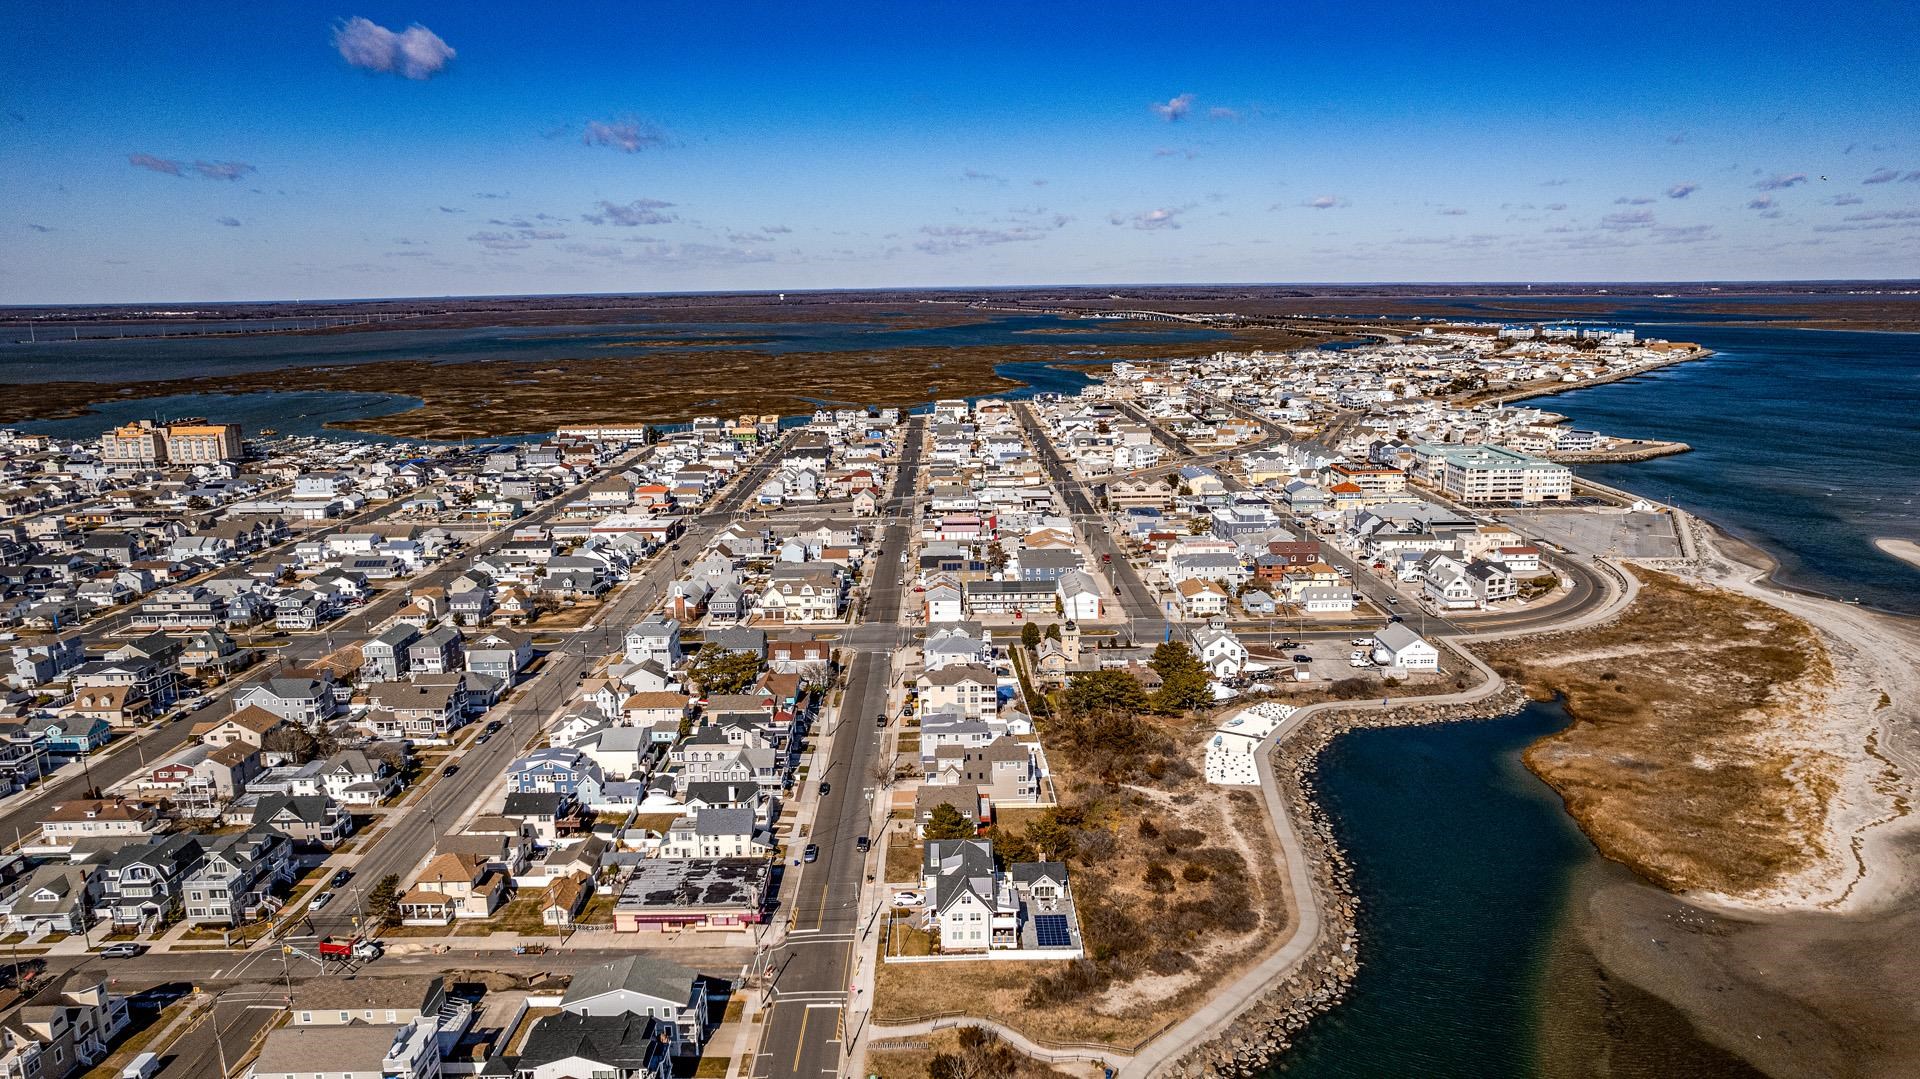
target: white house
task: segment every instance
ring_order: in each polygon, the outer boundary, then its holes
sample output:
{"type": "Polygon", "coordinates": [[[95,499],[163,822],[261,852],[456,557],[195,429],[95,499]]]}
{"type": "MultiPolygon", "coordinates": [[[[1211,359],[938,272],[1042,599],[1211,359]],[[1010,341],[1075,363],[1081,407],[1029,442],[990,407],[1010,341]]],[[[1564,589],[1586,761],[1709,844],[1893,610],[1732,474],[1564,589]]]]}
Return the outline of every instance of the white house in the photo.
{"type": "Polygon", "coordinates": [[[1436,672],[1439,666],[1438,650],[1402,623],[1390,623],[1375,633],[1373,653],[1375,661],[1385,667],[1410,672],[1436,672]]]}

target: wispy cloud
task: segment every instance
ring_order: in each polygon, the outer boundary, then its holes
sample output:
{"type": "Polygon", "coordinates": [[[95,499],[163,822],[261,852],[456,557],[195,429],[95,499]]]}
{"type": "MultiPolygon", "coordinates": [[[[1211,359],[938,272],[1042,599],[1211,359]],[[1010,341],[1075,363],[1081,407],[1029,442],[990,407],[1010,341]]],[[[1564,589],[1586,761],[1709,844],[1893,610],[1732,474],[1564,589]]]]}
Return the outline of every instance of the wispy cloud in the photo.
{"type": "Polygon", "coordinates": [[[1775,206],[1775,199],[1770,195],[1753,198],[1746,204],[1746,208],[1761,211],[1772,210],[1775,206]]]}
{"type": "Polygon", "coordinates": [[[136,167],[168,175],[179,177],[185,176],[187,167],[184,162],[162,158],[146,153],[134,153],[129,155],[128,163],[136,167]]]}
{"type": "Polygon", "coordinates": [[[1703,242],[1717,238],[1713,225],[1699,224],[1686,226],[1663,226],[1654,228],[1652,234],[1658,242],[1675,244],[1703,242]]]}
{"type": "Polygon", "coordinates": [[[1152,153],[1155,158],[1183,157],[1188,160],[1193,160],[1200,156],[1198,151],[1191,149],[1180,149],[1168,147],[1162,147],[1157,149],[1152,153]]]}
{"type": "Polygon", "coordinates": [[[222,162],[196,161],[192,167],[197,174],[206,179],[236,181],[257,171],[256,167],[248,163],[230,161],[222,162]]]}
{"type": "Polygon", "coordinates": [[[630,154],[665,145],[667,141],[665,134],[655,125],[634,117],[621,117],[605,121],[590,121],[585,125],[581,141],[584,145],[608,147],[630,154]]]}
{"type": "Polygon", "coordinates": [[[1207,115],[1209,120],[1220,121],[1237,121],[1243,118],[1241,111],[1233,108],[1216,106],[1209,109],[1207,115]]]}
{"type": "Polygon", "coordinates": [[[1349,205],[1348,201],[1335,195],[1325,194],[1301,202],[1302,206],[1319,210],[1324,210],[1344,207],[1349,205]]]}
{"type": "Polygon", "coordinates": [[[1171,207],[1147,210],[1129,214],[1116,212],[1110,215],[1109,220],[1113,225],[1130,227],[1137,230],[1152,230],[1179,229],[1181,225],[1177,218],[1188,208],[1184,207],[1171,207]]]}
{"type": "Polygon", "coordinates": [[[1452,207],[1444,208],[1438,211],[1441,216],[1466,216],[1468,212],[1465,208],[1452,207]]]}
{"type": "Polygon", "coordinates": [[[235,228],[241,227],[242,222],[238,219],[230,216],[224,216],[213,219],[219,224],[226,227],[235,228]]]}
{"type": "Polygon", "coordinates": [[[1546,204],[1543,209],[1550,212],[1558,212],[1568,210],[1568,204],[1558,202],[1546,204]]]}
{"type": "Polygon", "coordinates": [[[1777,190],[1790,188],[1809,181],[1806,173],[1778,173],[1754,183],[1755,189],[1765,191],[1777,190]]]}
{"type": "Polygon", "coordinates": [[[1648,227],[1654,224],[1654,213],[1649,210],[1613,212],[1602,217],[1600,228],[1621,231],[1648,227]]]}
{"type": "Polygon", "coordinates": [[[1668,135],[1666,140],[1669,145],[1678,145],[1686,143],[1690,140],[1690,136],[1688,132],[1682,131],[1668,135]]]}
{"type": "Polygon", "coordinates": [[[37,233],[49,233],[56,230],[54,228],[40,224],[28,222],[25,227],[37,233]]]}
{"type": "Polygon", "coordinates": [[[482,199],[493,200],[499,200],[511,198],[510,193],[504,192],[476,192],[474,197],[482,199]]]}
{"type": "Polygon", "coordinates": [[[1556,187],[1568,185],[1573,182],[1570,178],[1553,178],[1541,182],[1539,186],[1548,187],[1556,187]]]}
{"type": "Polygon", "coordinates": [[[1666,197],[1670,199],[1682,199],[1686,198],[1699,189],[1699,184],[1691,182],[1682,182],[1669,187],[1666,192],[1666,197]]]}
{"type": "Polygon", "coordinates": [[[1006,184],[1008,181],[1006,177],[999,175],[978,170],[968,167],[963,170],[960,178],[970,181],[980,181],[998,184],[1006,184]]]}
{"type": "Polygon", "coordinates": [[[397,74],[412,80],[425,80],[441,73],[457,53],[437,35],[418,23],[398,32],[383,27],[363,17],[356,16],[338,25],[334,30],[333,42],[341,57],[350,65],[375,72],[397,74]]]}
{"type": "Polygon", "coordinates": [[[514,232],[506,231],[480,231],[467,236],[468,240],[492,251],[513,251],[529,248],[531,243],[514,232]]]}
{"type": "Polygon", "coordinates": [[[1858,213],[1847,215],[1844,220],[1854,222],[1887,220],[1892,221],[1920,221],[1920,210],[1884,210],[1858,213]]]}
{"type": "Polygon", "coordinates": [[[1920,171],[1909,171],[1903,172],[1897,169],[1887,168],[1881,168],[1862,180],[1861,183],[1871,185],[1898,181],[1903,182],[1920,182],[1920,171]]]}
{"type": "Polygon", "coordinates": [[[467,212],[464,208],[451,207],[441,204],[438,208],[441,213],[446,214],[459,214],[467,212]]]}
{"type": "Polygon", "coordinates": [[[545,213],[538,213],[508,218],[490,218],[487,224],[520,229],[533,229],[545,224],[563,223],[571,219],[545,213]]]}
{"type": "Polygon", "coordinates": [[[1069,219],[1063,216],[1056,216],[1051,222],[1033,225],[1018,225],[998,229],[967,226],[924,226],[918,231],[927,238],[914,243],[915,249],[930,254],[941,255],[977,247],[1013,243],[1037,241],[1066,224],[1069,219]]]}
{"type": "Polygon", "coordinates": [[[662,211],[675,204],[662,200],[642,198],[621,205],[603,200],[598,203],[599,212],[583,214],[582,219],[596,225],[605,224],[623,227],[633,227],[665,224],[677,220],[677,216],[662,211]]]}
{"type": "Polygon", "coordinates": [[[254,165],[233,161],[220,162],[197,160],[190,164],[184,161],[164,158],[145,152],[129,154],[128,161],[133,166],[166,175],[183,178],[193,174],[209,180],[236,181],[257,171],[254,165]]]}
{"type": "Polygon", "coordinates": [[[1825,201],[1828,205],[1841,206],[1861,205],[1865,200],[1856,195],[1842,193],[1830,197],[1825,201]]]}
{"type": "Polygon", "coordinates": [[[1656,201],[1650,196],[1621,196],[1614,199],[1614,204],[1619,205],[1647,205],[1656,201]]]}
{"type": "Polygon", "coordinates": [[[1167,122],[1176,122],[1187,116],[1191,110],[1196,97],[1194,93],[1182,93],[1163,103],[1154,103],[1149,106],[1151,110],[1167,122]]]}

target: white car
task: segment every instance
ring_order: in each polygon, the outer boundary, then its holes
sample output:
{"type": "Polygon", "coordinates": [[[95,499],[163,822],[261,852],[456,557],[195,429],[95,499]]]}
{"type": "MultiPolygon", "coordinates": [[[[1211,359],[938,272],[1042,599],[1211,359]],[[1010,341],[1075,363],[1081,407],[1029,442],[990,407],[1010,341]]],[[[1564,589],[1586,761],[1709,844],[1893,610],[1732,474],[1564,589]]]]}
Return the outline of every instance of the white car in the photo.
{"type": "Polygon", "coordinates": [[[1369,668],[1373,665],[1367,660],[1354,659],[1349,661],[1349,667],[1357,669],[1369,668]]]}
{"type": "Polygon", "coordinates": [[[1364,648],[1370,646],[1373,642],[1367,638],[1355,638],[1350,641],[1351,645],[1358,648],[1364,648]]]}
{"type": "Polygon", "coordinates": [[[1357,661],[1365,661],[1370,658],[1368,653],[1363,651],[1355,651],[1350,653],[1349,658],[1350,662],[1357,661]]]}
{"type": "Polygon", "coordinates": [[[920,892],[910,890],[895,892],[891,898],[892,905],[897,908],[910,908],[920,906],[924,900],[920,892]]]}

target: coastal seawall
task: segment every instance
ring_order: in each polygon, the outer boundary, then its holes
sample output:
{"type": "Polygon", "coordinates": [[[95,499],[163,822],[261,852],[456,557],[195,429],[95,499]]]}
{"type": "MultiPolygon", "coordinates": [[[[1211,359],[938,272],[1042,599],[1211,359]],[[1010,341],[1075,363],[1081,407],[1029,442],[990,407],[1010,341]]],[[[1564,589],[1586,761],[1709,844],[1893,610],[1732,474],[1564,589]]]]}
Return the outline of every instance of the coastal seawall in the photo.
{"type": "Polygon", "coordinates": [[[1357,729],[1420,726],[1495,718],[1515,714],[1529,702],[1523,690],[1502,683],[1490,694],[1476,700],[1447,703],[1409,703],[1387,710],[1346,708],[1314,714],[1273,747],[1269,757],[1278,791],[1295,828],[1315,906],[1321,914],[1317,939],[1285,975],[1239,1011],[1225,1027],[1157,1072],[1175,1079],[1257,1075],[1292,1046],[1298,1031],[1339,1004],[1363,960],[1356,926],[1360,906],[1352,888],[1350,864],[1336,837],[1334,824],[1317,799],[1317,775],[1323,751],[1339,736],[1357,729]]]}
{"type": "Polygon", "coordinates": [[[1467,401],[1462,404],[1512,404],[1537,398],[1563,394],[1636,378],[1664,368],[1713,356],[1715,351],[1705,348],[1696,349],[1628,370],[1571,382],[1550,382],[1535,386],[1511,387],[1467,401]]]}

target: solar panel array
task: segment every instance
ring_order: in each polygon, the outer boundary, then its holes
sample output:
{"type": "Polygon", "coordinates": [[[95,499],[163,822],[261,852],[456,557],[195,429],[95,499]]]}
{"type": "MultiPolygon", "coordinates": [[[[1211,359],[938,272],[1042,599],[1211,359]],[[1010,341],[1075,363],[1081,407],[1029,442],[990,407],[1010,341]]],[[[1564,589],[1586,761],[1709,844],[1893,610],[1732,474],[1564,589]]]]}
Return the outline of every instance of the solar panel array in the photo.
{"type": "Polygon", "coordinates": [[[1033,916],[1037,945],[1046,948],[1064,948],[1072,946],[1067,916],[1058,914],[1042,914],[1033,916]]]}

